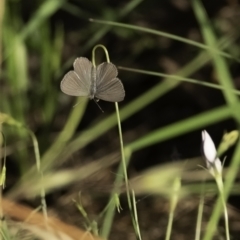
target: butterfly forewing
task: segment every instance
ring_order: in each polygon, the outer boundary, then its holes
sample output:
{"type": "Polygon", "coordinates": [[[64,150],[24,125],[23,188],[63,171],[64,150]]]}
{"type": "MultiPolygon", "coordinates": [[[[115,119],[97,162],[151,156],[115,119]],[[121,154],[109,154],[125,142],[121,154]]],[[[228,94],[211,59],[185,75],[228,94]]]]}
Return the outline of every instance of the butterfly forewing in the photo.
{"type": "Polygon", "coordinates": [[[86,58],[81,57],[76,59],[73,65],[74,67],[74,71],[71,71],[66,74],[63,79],[61,83],[61,90],[65,93],[72,96],[89,96],[90,93],[91,79],[92,63],[86,58]]]}
{"type": "Polygon", "coordinates": [[[92,64],[87,58],[81,57],[75,60],[73,65],[74,67],[74,71],[76,72],[80,79],[82,79],[86,87],[90,88],[91,83],[90,78],[91,80],[91,73],[93,65],[92,64]]]}
{"type": "Polygon", "coordinates": [[[106,101],[115,102],[119,102],[123,100],[125,96],[125,92],[123,86],[123,85],[120,80],[121,79],[116,78],[117,74],[118,74],[116,66],[114,64],[105,62],[101,64],[97,67],[96,76],[97,81],[96,84],[97,91],[96,92],[95,97],[106,101]]]}
{"type": "Polygon", "coordinates": [[[75,59],[73,66],[74,66],[74,70],[82,81],[84,85],[88,92],[90,92],[91,82],[91,75],[93,66],[91,61],[90,61],[86,58],[82,57],[75,59]]]}
{"type": "Polygon", "coordinates": [[[68,95],[75,96],[88,96],[88,93],[82,82],[79,78],[75,71],[69,71],[64,77],[62,81],[60,86],[62,91],[63,92],[68,95]]]}
{"type": "Polygon", "coordinates": [[[117,69],[115,65],[111,63],[104,62],[98,66],[97,67],[96,73],[97,81],[97,88],[101,87],[103,85],[110,80],[116,77],[118,73],[117,69]]]}

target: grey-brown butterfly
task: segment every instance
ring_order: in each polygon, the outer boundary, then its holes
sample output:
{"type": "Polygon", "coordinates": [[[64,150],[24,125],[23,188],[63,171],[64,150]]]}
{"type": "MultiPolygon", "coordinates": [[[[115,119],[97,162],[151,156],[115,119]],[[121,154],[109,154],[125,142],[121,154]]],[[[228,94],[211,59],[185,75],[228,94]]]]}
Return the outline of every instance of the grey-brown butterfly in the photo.
{"type": "Polygon", "coordinates": [[[66,74],[61,82],[61,89],[65,94],[73,96],[85,96],[91,99],[99,99],[111,102],[119,102],[123,100],[125,96],[125,91],[123,85],[121,81],[117,76],[118,72],[116,66],[111,63],[105,62],[101,64],[96,67],[94,67],[91,61],[84,57],[80,57],[75,60],[73,66],[75,71],[70,71],[66,74]]]}

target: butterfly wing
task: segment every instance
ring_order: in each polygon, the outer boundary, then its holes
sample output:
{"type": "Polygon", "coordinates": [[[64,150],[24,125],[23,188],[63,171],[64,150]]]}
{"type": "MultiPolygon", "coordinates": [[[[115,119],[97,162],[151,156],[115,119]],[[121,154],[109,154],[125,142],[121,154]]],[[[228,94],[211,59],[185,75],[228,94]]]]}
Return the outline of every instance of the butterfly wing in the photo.
{"type": "Polygon", "coordinates": [[[89,96],[90,93],[91,79],[92,63],[86,58],[80,57],[75,60],[73,65],[74,67],[74,71],[70,71],[66,74],[61,82],[60,86],[62,91],[66,94],[73,96],[89,96]]]}
{"type": "Polygon", "coordinates": [[[120,79],[116,78],[117,74],[118,74],[116,66],[114,64],[105,62],[105,63],[100,64],[97,68],[96,73],[96,92],[95,96],[96,98],[111,102],[119,102],[123,100],[125,96],[125,91],[122,83],[120,79]]]}

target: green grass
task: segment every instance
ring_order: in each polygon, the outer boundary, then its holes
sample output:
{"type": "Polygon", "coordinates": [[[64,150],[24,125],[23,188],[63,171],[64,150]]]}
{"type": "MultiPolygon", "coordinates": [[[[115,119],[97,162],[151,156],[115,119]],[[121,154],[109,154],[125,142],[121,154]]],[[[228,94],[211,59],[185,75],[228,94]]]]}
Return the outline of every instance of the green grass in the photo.
{"type": "MultiPolygon", "coordinates": [[[[205,195],[218,195],[218,188],[214,182],[202,182],[210,176],[203,170],[199,171],[199,175],[192,176],[193,169],[199,165],[205,165],[197,160],[185,161],[181,163],[171,163],[159,166],[142,173],[141,177],[128,180],[127,171],[129,163],[136,152],[194,131],[201,131],[209,126],[228,119],[234,119],[237,127],[240,123],[239,107],[239,91],[235,88],[230,67],[240,59],[238,55],[232,55],[238,36],[233,34],[216,36],[216,30],[208,16],[200,0],[194,0],[191,5],[203,38],[203,43],[198,42],[155,29],[122,23],[141,6],[142,0],[131,0],[115,14],[108,5],[101,6],[103,10],[97,17],[89,22],[85,21],[95,13],[95,7],[89,9],[89,13],[63,0],[49,0],[36,2],[35,10],[25,24],[18,7],[21,1],[2,1],[0,7],[0,36],[2,40],[0,48],[0,58],[1,66],[0,79],[5,89],[1,92],[0,131],[7,137],[0,139],[2,146],[0,156],[5,156],[4,150],[12,149],[10,158],[14,159],[21,177],[6,194],[2,188],[4,196],[16,199],[41,197],[39,202],[47,218],[47,207],[45,201],[45,195],[85,180],[97,173],[117,164],[118,168],[115,178],[109,191],[108,202],[103,212],[98,214],[101,224],[94,225],[94,233],[99,232],[100,236],[108,238],[113,227],[115,214],[120,208],[119,197],[127,192],[129,211],[133,223],[132,230],[138,239],[144,239],[141,229],[141,215],[134,195],[149,194],[156,198],[160,195],[169,201],[169,221],[165,230],[167,239],[171,239],[171,235],[174,230],[174,218],[180,201],[194,194],[200,197],[198,212],[196,219],[196,239],[210,240],[216,232],[219,220],[222,215],[222,198],[217,199],[205,231],[202,230],[203,214],[205,195]],[[129,77],[140,74],[144,74],[160,80],[155,85],[130,101],[116,105],[116,113],[106,113],[93,120],[83,129],[81,127],[86,116],[89,120],[88,99],[75,99],[79,104],[74,107],[73,98],[64,96],[59,87],[60,82],[65,73],[72,65],[74,58],[80,53],[89,58],[91,49],[103,39],[107,42],[108,34],[113,34],[119,29],[129,31],[125,36],[129,41],[133,41],[132,34],[138,33],[140,38],[152,35],[157,38],[162,37],[180,42],[195,49],[195,56],[173,74],[167,74],[142,67],[141,69],[135,69],[131,66],[120,66],[119,70],[128,71],[129,77]],[[216,89],[222,92],[225,103],[212,109],[147,132],[128,142],[124,142],[125,130],[121,125],[131,118],[138,123],[142,121],[135,116],[140,112],[152,107],[153,103],[180,86],[183,82],[216,89]],[[79,151],[87,149],[88,145],[102,139],[112,129],[117,129],[118,126],[120,142],[113,153],[106,151],[106,156],[94,162],[72,168],[61,169],[61,165],[66,163],[70,158],[74,158],[79,151]],[[63,51],[67,37],[63,22],[54,22],[54,32],[50,26],[52,18],[60,9],[87,22],[85,27],[79,30],[82,44],[75,54],[67,59],[63,59],[63,51]],[[211,64],[218,82],[214,84],[196,79],[192,76],[204,67],[211,64]],[[29,73],[29,60],[32,55],[37,58],[37,74],[29,73]],[[187,186],[182,183],[186,179],[190,182],[187,186]]],[[[224,174],[224,196],[225,202],[231,193],[239,194],[238,186],[234,183],[239,170],[240,153],[239,140],[230,141],[223,149],[221,154],[234,144],[236,145],[230,165],[224,174]]],[[[129,53],[128,59],[137,59],[146,49],[142,49],[136,57],[134,52],[129,53]]],[[[87,226],[93,230],[94,219],[85,218],[87,226]]],[[[3,239],[12,239],[4,227],[1,231],[3,239]]],[[[109,51],[111,61],[116,64],[115,60],[109,51]]],[[[126,89],[126,94],[131,93],[132,89],[126,89]]],[[[8,168],[5,182],[8,183],[8,168]]]]}

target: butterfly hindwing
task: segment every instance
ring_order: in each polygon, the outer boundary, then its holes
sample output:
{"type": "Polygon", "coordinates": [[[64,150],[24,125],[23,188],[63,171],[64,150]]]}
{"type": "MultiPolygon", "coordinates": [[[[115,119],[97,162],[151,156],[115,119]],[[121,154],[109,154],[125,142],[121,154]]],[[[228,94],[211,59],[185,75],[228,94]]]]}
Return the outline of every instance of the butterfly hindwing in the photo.
{"type": "Polygon", "coordinates": [[[116,77],[118,73],[116,66],[114,64],[105,62],[105,63],[100,64],[97,68],[96,73],[96,79],[97,79],[96,83],[96,87],[97,91],[96,92],[95,97],[106,101],[115,102],[119,102],[123,100],[125,96],[125,93],[123,85],[120,80],[120,79],[116,78],[116,77]]]}
{"type": "Polygon", "coordinates": [[[97,93],[96,93],[95,97],[99,99],[111,102],[119,102],[123,100],[125,96],[125,93],[123,85],[119,78],[113,78],[113,79],[107,82],[105,82],[107,83],[100,88],[102,89],[97,89],[97,93]]]}

